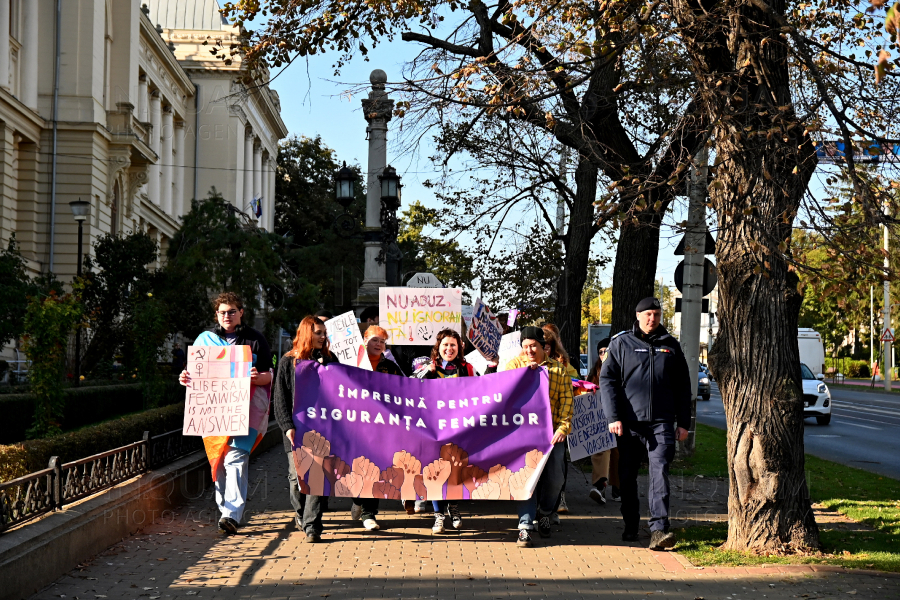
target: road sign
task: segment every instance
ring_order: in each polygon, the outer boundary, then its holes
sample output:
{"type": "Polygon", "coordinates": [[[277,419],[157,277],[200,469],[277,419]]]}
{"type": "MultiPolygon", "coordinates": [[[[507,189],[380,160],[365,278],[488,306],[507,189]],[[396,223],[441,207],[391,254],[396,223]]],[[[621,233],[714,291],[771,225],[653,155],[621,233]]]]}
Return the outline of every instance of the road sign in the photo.
{"type": "Polygon", "coordinates": [[[430,288],[440,288],[444,287],[441,281],[436,276],[431,273],[417,273],[407,282],[407,287],[430,288]]]}
{"type": "MultiPolygon", "coordinates": [[[[701,313],[709,313],[709,299],[703,297],[701,305],[701,313]]],[[[675,298],[675,312],[677,313],[682,311],[682,298],[675,298]]]]}
{"type": "MultiPolygon", "coordinates": [[[[703,296],[708,295],[715,287],[717,283],[717,272],[715,264],[706,258],[704,263],[703,296]]],[[[684,261],[681,261],[677,266],[674,273],[674,282],[676,287],[680,292],[684,293],[683,286],[684,261]]]]}
{"type": "MultiPolygon", "coordinates": [[[[715,240],[707,229],[705,236],[705,245],[704,254],[710,255],[715,253],[715,240]]],[[[681,256],[685,254],[685,238],[684,235],[674,251],[674,255],[681,256]]]]}
{"type": "Polygon", "coordinates": [[[894,342],[895,340],[894,336],[890,328],[885,328],[881,336],[880,341],[885,342],[894,342]]]}

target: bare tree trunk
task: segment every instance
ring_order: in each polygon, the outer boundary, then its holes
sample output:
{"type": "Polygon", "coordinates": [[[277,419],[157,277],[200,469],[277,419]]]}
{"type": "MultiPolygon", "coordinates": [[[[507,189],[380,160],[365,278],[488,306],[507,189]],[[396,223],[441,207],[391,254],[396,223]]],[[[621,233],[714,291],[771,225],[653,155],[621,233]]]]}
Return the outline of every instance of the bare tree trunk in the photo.
{"type": "Polygon", "coordinates": [[[818,531],[811,508],[804,471],[803,412],[797,331],[801,295],[797,289],[798,279],[788,263],[792,223],[815,165],[814,148],[793,110],[788,74],[786,41],[777,30],[770,14],[784,15],[784,0],[768,0],[769,15],[749,3],[717,0],[674,0],[674,10],[713,130],[717,166],[709,195],[718,216],[719,232],[716,255],[719,274],[719,335],[709,360],[723,398],[727,423],[727,457],[730,481],[728,549],[772,553],[818,547],[818,531]]]}
{"type": "Polygon", "coordinates": [[[555,311],[555,321],[560,330],[560,336],[563,344],[573,361],[580,355],[581,331],[581,294],[586,280],[591,241],[597,230],[594,221],[594,201],[596,197],[598,173],[600,169],[584,156],[580,156],[575,173],[576,195],[569,221],[569,227],[564,241],[566,249],[564,270],[557,283],[557,295],[555,311]]]}
{"type": "Polygon", "coordinates": [[[659,247],[661,213],[650,213],[642,216],[637,225],[629,220],[623,224],[619,232],[613,278],[612,334],[631,329],[635,319],[635,307],[640,300],[649,296],[655,296],[655,278],[659,247]]]}

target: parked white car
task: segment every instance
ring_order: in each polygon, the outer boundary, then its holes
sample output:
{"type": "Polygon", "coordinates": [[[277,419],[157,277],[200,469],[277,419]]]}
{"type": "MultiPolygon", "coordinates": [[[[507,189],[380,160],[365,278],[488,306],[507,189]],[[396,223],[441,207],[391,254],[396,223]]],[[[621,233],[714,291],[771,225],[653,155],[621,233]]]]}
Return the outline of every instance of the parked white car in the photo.
{"type": "Polygon", "coordinates": [[[822,381],[824,374],[814,375],[806,364],[801,363],[801,373],[803,386],[804,418],[815,416],[818,425],[829,425],[831,418],[831,397],[830,392],[826,384],[822,381]]]}

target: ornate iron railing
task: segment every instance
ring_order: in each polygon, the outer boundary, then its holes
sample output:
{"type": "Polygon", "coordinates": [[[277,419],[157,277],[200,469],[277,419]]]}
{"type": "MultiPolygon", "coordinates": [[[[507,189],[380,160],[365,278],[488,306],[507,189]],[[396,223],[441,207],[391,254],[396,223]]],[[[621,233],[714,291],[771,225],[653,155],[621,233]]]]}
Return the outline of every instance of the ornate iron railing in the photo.
{"type": "Polygon", "coordinates": [[[186,455],[203,449],[202,438],[197,436],[183,436],[181,428],[149,438],[149,469],[154,469],[169,463],[186,455]]]}
{"type": "Polygon", "coordinates": [[[0,483],[0,532],[20,523],[25,522],[55,509],[59,504],[58,473],[59,475],[58,460],[53,457],[48,468],[24,476],[4,483],[0,483]]]}
{"type": "Polygon", "coordinates": [[[147,471],[147,441],[141,441],[62,465],[61,471],[62,491],[62,504],[76,501],[113,486],[147,471]]]}
{"type": "Polygon", "coordinates": [[[60,509],[65,505],[95,494],[148,471],[165,465],[203,448],[202,438],[194,436],[182,436],[180,428],[152,437],[145,431],[142,440],[122,447],[61,465],[57,457],[52,457],[47,468],[4,483],[0,483],[0,533],[44,514],[60,509]]]}

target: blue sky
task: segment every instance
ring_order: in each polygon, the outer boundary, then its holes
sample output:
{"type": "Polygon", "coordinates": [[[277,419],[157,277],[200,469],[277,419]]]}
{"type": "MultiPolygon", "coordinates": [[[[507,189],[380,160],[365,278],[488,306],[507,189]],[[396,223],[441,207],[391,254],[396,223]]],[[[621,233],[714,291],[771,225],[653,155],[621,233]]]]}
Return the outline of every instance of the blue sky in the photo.
{"type": "MultiPolygon", "coordinates": [[[[365,94],[348,97],[344,91],[367,82],[372,69],[380,68],[388,74],[389,81],[399,81],[404,62],[412,57],[418,48],[412,44],[397,40],[382,44],[370,51],[368,63],[359,56],[343,68],[339,77],[334,75],[332,66],[336,55],[319,55],[296,61],[275,79],[271,85],[281,95],[282,116],[291,134],[313,137],[320,135],[325,144],[334,149],[339,160],[365,165],[367,160],[366,123],[362,115],[360,102],[365,94]]],[[[433,193],[423,186],[422,182],[437,175],[428,159],[427,145],[418,157],[410,156],[397,157],[399,150],[392,142],[397,141],[390,128],[397,125],[393,120],[389,125],[388,140],[388,160],[403,178],[403,197],[404,205],[417,200],[428,206],[437,206],[433,193]]],[[[672,275],[681,257],[671,255],[681,235],[675,235],[670,226],[664,226],[657,270],[657,280],[662,277],[667,285],[672,285],[672,275]]],[[[604,276],[605,285],[612,285],[612,268],[611,263],[604,276]]],[[[666,220],[669,225],[682,218],[682,211],[677,208],[677,219],[671,216],[666,220]]],[[[594,252],[598,254],[603,250],[597,235],[594,252]]]]}

